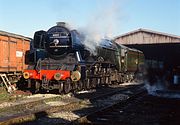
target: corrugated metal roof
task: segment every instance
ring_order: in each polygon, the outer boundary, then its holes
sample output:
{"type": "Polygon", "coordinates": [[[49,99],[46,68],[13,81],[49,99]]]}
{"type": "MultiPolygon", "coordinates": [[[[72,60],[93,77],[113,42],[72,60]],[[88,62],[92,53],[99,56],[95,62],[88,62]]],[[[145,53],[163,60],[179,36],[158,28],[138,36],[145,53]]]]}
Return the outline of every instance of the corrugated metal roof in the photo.
{"type": "Polygon", "coordinates": [[[13,37],[16,38],[24,39],[30,41],[31,39],[31,38],[20,35],[12,33],[11,33],[4,31],[0,30],[0,35],[13,37]]]}
{"type": "Polygon", "coordinates": [[[151,30],[147,29],[143,29],[141,28],[137,30],[136,30],[123,34],[116,37],[115,39],[119,39],[118,38],[126,36],[140,32],[144,32],[154,34],[158,34],[159,35],[171,37],[175,38],[180,39],[180,36],[170,34],[156,31],[151,30]]]}
{"type": "Polygon", "coordinates": [[[122,48],[128,50],[126,49],[138,52],[143,53],[143,52],[135,48],[130,48],[122,44],[117,43],[119,47],[120,46],[122,48]]]}

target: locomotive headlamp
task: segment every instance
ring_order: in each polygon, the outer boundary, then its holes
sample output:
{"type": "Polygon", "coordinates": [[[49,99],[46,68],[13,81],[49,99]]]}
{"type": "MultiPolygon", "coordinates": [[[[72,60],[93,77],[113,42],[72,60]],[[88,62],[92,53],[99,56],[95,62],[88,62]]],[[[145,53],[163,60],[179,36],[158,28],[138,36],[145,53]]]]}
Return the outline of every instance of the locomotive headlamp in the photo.
{"type": "Polygon", "coordinates": [[[81,73],[78,71],[73,71],[71,74],[71,80],[75,82],[80,80],[81,76],[81,73]]]}
{"type": "Polygon", "coordinates": [[[54,78],[54,79],[58,81],[59,80],[61,79],[61,74],[59,73],[55,73],[54,78]]]}
{"type": "Polygon", "coordinates": [[[24,78],[27,79],[31,76],[30,75],[29,72],[24,72],[23,75],[24,78]]]}
{"type": "Polygon", "coordinates": [[[124,63],[124,59],[122,59],[121,62],[124,63]]]}

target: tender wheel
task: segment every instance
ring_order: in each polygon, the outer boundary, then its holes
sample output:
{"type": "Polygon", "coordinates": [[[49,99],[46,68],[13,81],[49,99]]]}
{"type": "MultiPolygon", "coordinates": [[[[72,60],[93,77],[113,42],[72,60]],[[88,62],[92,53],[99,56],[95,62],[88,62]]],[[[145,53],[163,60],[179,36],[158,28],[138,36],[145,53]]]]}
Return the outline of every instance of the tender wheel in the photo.
{"type": "Polygon", "coordinates": [[[67,79],[65,83],[63,85],[63,89],[65,94],[69,93],[71,89],[71,80],[69,79],[67,79]]]}

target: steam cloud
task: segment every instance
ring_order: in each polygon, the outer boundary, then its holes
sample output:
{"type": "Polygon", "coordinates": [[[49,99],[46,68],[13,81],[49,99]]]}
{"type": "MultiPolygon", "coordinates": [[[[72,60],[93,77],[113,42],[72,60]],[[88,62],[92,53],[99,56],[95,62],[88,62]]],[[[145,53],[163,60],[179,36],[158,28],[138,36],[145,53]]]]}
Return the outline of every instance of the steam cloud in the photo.
{"type": "Polygon", "coordinates": [[[157,94],[156,91],[162,90],[160,91],[167,90],[167,89],[163,84],[165,83],[159,80],[157,82],[153,83],[153,85],[147,81],[145,81],[145,88],[147,89],[148,93],[148,94],[152,95],[156,95],[157,94]]]}
{"type": "Polygon", "coordinates": [[[145,75],[147,75],[144,81],[145,85],[145,87],[147,90],[148,94],[159,97],[168,98],[178,98],[179,100],[180,96],[180,92],[179,92],[172,90],[169,89],[170,84],[174,84],[170,82],[172,82],[173,81],[168,81],[167,78],[169,74],[167,74],[163,72],[164,73],[163,75],[159,75],[154,72],[147,72],[147,74],[145,75]]]}
{"type": "Polygon", "coordinates": [[[111,4],[100,8],[102,8],[102,10],[101,10],[95,14],[94,13],[88,24],[83,28],[81,28],[77,31],[80,31],[85,37],[85,39],[84,44],[91,53],[96,54],[95,50],[96,48],[102,40],[102,39],[106,38],[111,39],[113,36],[113,32],[115,32],[117,27],[118,29],[119,27],[117,25],[119,13],[119,9],[120,9],[118,5],[116,0],[113,0],[111,4]]]}

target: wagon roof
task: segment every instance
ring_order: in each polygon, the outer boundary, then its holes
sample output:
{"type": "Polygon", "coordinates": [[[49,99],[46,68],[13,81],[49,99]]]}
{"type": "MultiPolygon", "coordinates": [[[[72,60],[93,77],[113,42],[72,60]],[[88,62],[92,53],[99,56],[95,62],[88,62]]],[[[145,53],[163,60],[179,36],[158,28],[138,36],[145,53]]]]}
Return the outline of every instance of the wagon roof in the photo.
{"type": "Polygon", "coordinates": [[[0,30],[0,35],[4,36],[8,36],[12,37],[26,40],[31,41],[31,38],[20,35],[12,33],[11,33],[4,31],[0,30]]]}

